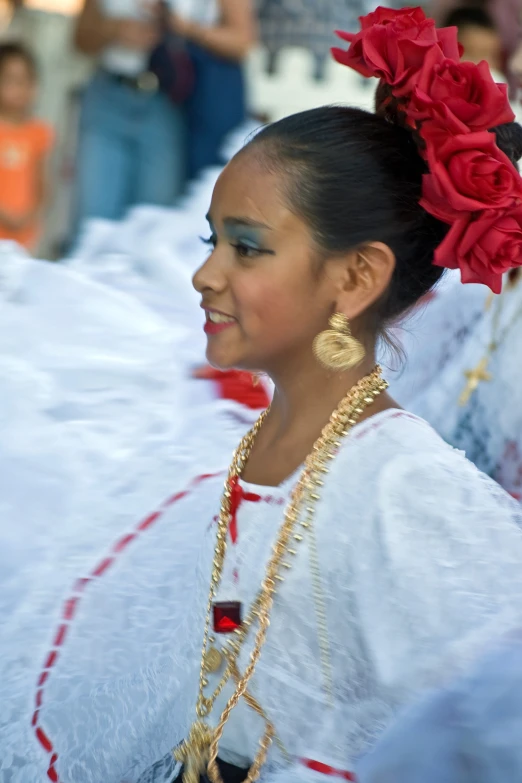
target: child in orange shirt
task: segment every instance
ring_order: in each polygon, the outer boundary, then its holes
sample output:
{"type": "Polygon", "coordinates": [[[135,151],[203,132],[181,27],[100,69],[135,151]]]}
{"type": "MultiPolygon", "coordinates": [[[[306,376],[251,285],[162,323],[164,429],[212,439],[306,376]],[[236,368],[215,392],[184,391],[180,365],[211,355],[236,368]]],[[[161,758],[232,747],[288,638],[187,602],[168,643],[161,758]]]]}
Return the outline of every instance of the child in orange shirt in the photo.
{"type": "Polygon", "coordinates": [[[34,251],[40,235],[40,222],[43,215],[47,194],[46,171],[53,140],[53,130],[44,123],[32,118],[31,113],[37,89],[37,71],[35,62],[29,51],[18,43],[5,43],[0,46],[0,239],[15,240],[30,251],[34,251]]]}

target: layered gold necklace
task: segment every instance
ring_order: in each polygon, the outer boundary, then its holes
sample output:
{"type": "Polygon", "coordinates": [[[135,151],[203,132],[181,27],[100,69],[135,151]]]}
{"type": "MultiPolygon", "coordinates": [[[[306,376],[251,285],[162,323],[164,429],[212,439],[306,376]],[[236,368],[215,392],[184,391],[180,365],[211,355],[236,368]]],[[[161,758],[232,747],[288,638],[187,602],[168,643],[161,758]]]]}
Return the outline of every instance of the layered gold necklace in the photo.
{"type": "MultiPolygon", "coordinates": [[[[242,440],[233,457],[226,482],[218,521],[203,645],[196,713],[197,718],[183,744],[174,751],[175,758],[182,763],[184,783],[199,783],[200,776],[206,772],[212,783],[223,783],[217,764],[218,746],[229,717],[241,698],[264,720],[265,730],[245,783],[252,783],[258,778],[271,744],[276,736],[275,728],[259,704],[247,690],[265,642],[275,595],[279,584],[284,581],[283,573],[291,568],[299,546],[308,531],[311,535],[316,504],[320,497],[323,475],[329,471],[329,462],[334,459],[341,445],[341,440],[356,425],[364,411],[389,385],[382,378],[380,368],[376,369],[352,388],[334,412],[306,460],[304,468],[292,493],[258,593],[248,613],[220,651],[215,646],[215,639],[211,633],[211,619],[215,600],[222,576],[226,552],[226,542],[231,516],[232,487],[242,475],[257,435],[268,413],[264,412],[251,430],[242,440]],[[231,677],[235,684],[235,689],[220,717],[217,727],[213,729],[206,721],[217,699],[231,677]],[[248,664],[241,675],[238,666],[238,658],[243,645],[254,623],[257,628],[248,664]],[[213,692],[206,696],[209,685],[208,675],[222,670],[223,674],[213,692]]],[[[315,601],[323,670],[329,670],[329,652],[325,612],[315,601]]]]}

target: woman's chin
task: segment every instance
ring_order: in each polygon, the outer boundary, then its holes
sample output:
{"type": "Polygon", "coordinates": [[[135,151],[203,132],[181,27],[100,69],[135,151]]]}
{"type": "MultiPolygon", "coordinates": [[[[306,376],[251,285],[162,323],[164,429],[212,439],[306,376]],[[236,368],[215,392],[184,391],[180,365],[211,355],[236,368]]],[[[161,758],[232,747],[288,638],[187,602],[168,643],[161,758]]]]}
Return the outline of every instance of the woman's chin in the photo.
{"type": "Polygon", "coordinates": [[[221,371],[229,371],[235,369],[240,369],[237,362],[232,358],[219,353],[208,348],[206,354],[207,362],[215,369],[221,371]]]}
{"type": "Polygon", "coordinates": [[[207,343],[206,356],[207,361],[215,370],[226,371],[236,370],[254,373],[259,371],[257,362],[239,351],[224,350],[224,346],[218,348],[217,344],[207,343]]]}

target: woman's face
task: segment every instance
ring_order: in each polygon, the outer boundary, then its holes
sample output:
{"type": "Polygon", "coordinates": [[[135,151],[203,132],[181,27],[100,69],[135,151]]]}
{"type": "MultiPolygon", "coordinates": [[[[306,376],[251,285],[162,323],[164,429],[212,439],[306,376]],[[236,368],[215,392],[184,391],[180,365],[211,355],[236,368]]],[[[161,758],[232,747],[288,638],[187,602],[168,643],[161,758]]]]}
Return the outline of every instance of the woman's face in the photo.
{"type": "Polygon", "coordinates": [[[325,327],[335,305],[336,293],[336,271],[327,267],[320,273],[314,272],[314,260],[317,266],[318,253],[307,225],[290,210],[283,194],[283,182],[280,175],[265,170],[254,148],[242,152],[226,167],[216,184],[208,217],[210,229],[211,254],[194,276],[194,286],[202,296],[202,306],[206,313],[207,359],[213,366],[224,369],[233,367],[276,374],[291,365],[312,359],[312,344],[315,337],[325,327]]]}

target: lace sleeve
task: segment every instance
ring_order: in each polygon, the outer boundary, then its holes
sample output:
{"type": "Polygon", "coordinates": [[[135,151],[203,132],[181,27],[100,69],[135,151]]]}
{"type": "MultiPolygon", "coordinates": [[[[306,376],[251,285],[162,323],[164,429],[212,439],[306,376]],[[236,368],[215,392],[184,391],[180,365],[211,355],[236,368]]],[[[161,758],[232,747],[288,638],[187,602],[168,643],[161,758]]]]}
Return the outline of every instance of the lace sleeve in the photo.
{"type": "Polygon", "coordinates": [[[458,669],[506,630],[516,626],[522,614],[522,509],[494,482],[482,474],[460,453],[449,447],[432,452],[405,454],[390,461],[383,470],[377,490],[377,511],[367,534],[373,538],[373,544],[365,547],[365,558],[360,571],[359,601],[366,640],[380,679],[394,689],[404,682],[415,689],[439,680],[458,669]]]}
{"type": "Polygon", "coordinates": [[[522,636],[509,640],[484,659],[464,678],[458,680],[448,688],[433,692],[404,712],[380,740],[372,751],[362,760],[357,772],[359,783],[419,783],[472,783],[478,779],[484,783],[518,783],[522,778],[522,750],[520,739],[522,732],[522,636]]]}

